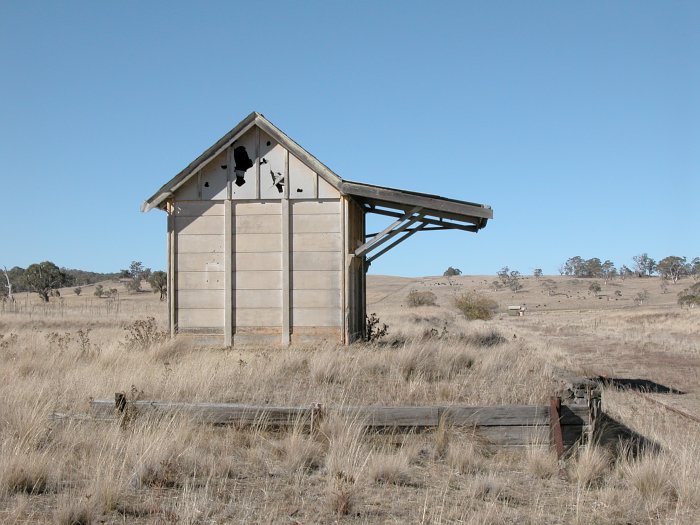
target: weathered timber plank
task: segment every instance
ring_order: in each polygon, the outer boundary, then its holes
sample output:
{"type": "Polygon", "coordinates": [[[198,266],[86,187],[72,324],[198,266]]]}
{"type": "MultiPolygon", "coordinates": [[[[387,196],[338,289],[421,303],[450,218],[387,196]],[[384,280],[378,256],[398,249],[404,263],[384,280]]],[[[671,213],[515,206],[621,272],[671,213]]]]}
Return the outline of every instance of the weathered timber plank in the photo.
{"type": "Polygon", "coordinates": [[[280,213],[273,215],[235,215],[235,223],[234,234],[280,234],[281,228],[280,213]]]}
{"type": "Polygon", "coordinates": [[[225,306],[225,292],[222,288],[217,290],[178,290],[178,302],[179,308],[186,309],[199,309],[203,308],[208,309],[223,309],[225,306]]]}
{"type": "Polygon", "coordinates": [[[289,154],[288,163],[289,199],[293,199],[316,198],[316,181],[317,174],[292,154],[289,154]]]}
{"type": "MultiPolygon", "coordinates": [[[[291,425],[310,415],[311,407],[275,407],[220,403],[196,403],[149,401],[129,402],[136,410],[137,414],[156,414],[169,415],[182,414],[202,422],[218,424],[253,424],[266,423],[272,425],[291,425]]],[[[367,427],[382,428],[433,428],[438,426],[440,419],[440,413],[449,407],[409,407],[341,406],[339,407],[323,407],[324,414],[335,414],[352,419],[367,427]]],[[[474,425],[474,433],[493,445],[506,446],[549,445],[549,425],[496,425],[484,426],[474,425]]],[[[115,413],[115,401],[102,399],[91,401],[92,412],[97,416],[108,417],[115,413]]],[[[564,445],[569,447],[582,437],[585,427],[578,425],[562,425],[564,445]]],[[[497,407],[459,407],[478,409],[483,413],[487,409],[497,407]]]]}
{"type": "Polygon", "coordinates": [[[342,268],[342,254],[340,250],[338,251],[316,252],[294,252],[292,255],[292,269],[297,271],[320,270],[338,270],[342,268]]]}
{"type": "MultiPolygon", "coordinates": [[[[549,406],[515,405],[499,406],[472,407],[458,406],[446,407],[442,413],[448,423],[455,425],[500,426],[510,426],[549,425],[549,406]]],[[[562,406],[562,412],[561,425],[580,425],[587,424],[588,416],[588,410],[586,406],[562,406]]]]}
{"type": "Polygon", "coordinates": [[[308,290],[294,289],[292,292],[292,306],[295,308],[341,308],[341,295],[339,290],[308,290]]]}
{"type": "Polygon", "coordinates": [[[267,290],[282,290],[282,271],[236,271],[234,288],[237,290],[250,290],[254,289],[267,290]]]}
{"type": "Polygon", "coordinates": [[[300,215],[333,214],[339,214],[341,210],[340,201],[338,200],[320,200],[318,201],[296,201],[292,203],[292,212],[295,216],[300,215]]]}
{"type": "Polygon", "coordinates": [[[223,234],[224,230],[224,216],[209,216],[191,217],[175,216],[175,231],[179,234],[189,235],[212,234],[223,234]]]}
{"type": "Polygon", "coordinates": [[[208,271],[206,270],[224,271],[225,258],[224,253],[216,252],[212,252],[210,253],[181,253],[177,254],[177,267],[179,271],[208,271]]]}
{"type": "Polygon", "coordinates": [[[238,253],[251,252],[259,253],[262,252],[281,252],[282,248],[281,236],[279,233],[275,234],[259,234],[240,234],[234,235],[233,243],[234,251],[238,253]]]}
{"type": "Polygon", "coordinates": [[[341,185],[341,191],[346,194],[354,195],[387,202],[409,206],[419,206],[426,209],[441,212],[447,212],[467,220],[490,219],[494,216],[491,209],[479,204],[453,200],[427,195],[393,189],[345,181],[341,185]]]}
{"type": "Polygon", "coordinates": [[[337,290],[340,294],[341,280],[341,273],[339,269],[335,271],[318,270],[314,271],[292,271],[292,286],[294,289],[315,290],[337,290]]]}
{"type": "Polygon", "coordinates": [[[310,252],[339,251],[342,249],[342,240],[339,233],[292,233],[291,251],[295,252],[312,251],[310,252]]]}
{"type": "Polygon", "coordinates": [[[179,307],[178,312],[178,326],[184,328],[197,328],[220,327],[224,327],[225,321],[223,308],[215,309],[192,309],[179,307]]]}
{"type": "Polygon", "coordinates": [[[200,200],[201,196],[198,187],[199,181],[197,176],[193,176],[191,179],[174,191],[174,196],[177,201],[184,200],[189,201],[200,200]]]}
{"type": "Polygon", "coordinates": [[[237,307],[235,310],[235,327],[282,327],[282,308],[247,308],[237,307]]]}
{"type": "Polygon", "coordinates": [[[319,177],[318,184],[318,198],[338,198],[341,194],[334,187],[321,177],[319,177]]]}
{"type": "Polygon", "coordinates": [[[219,216],[224,216],[224,206],[222,203],[213,201],[176,201],[174,208],[174,215],[181,217],[219,216]]]}
{"type": "Polygon", "coordinates": [[[293,233],[336,233],[340,232],[340,221],[339,214],[318,214],[316,215],[294,215],[292,221],[292,229],[293,233]]]}
{"type": "Polygon", "coordinates": [[[177,253],[180,255],[186,253],[224,253],[224,234],[210,235],[186,235],[180,234],[175,236],[177,237],[177,253]]]}
{"type": "MultiPolygon", "coordinates": [[[[215,424],[232,424],[251,425],[256,424],[279,425],[293,425],[310,416],[311,407],[289,407],[255,406],[220,403],[192,403],[149,401],[134,401],[129,403],[136,410],[137,414],[152,415],[182,415],[204,423],[215,424]]],[[[115,410],[115,402],[111,400],[92,400],[91,405],[94,412],[103,416],[114,414],[115,410]]]]}
{"type": "Polygon", "coordinates": [[[282,270],[282,256],[281,252],[239,252],[234,254],[235,260],[235,267],[236,271],[257,271],[282,270]]]}
{"type": "MultiPolygon", "coordinates": [[[[342,326],[341,311],[339,307],[333,308],[329,307],[319,308],[303,308],[293,307],[291,315],[292,322],[294,326],[304,326],[311,327],[315,326],[324,327],[342,326]]],[[[335,293],[340,294],[339,290],[335,293]]]]}
{"type": "Polygon", "coordinates": [[[350,407],[329,408],[328,411],[339,414],[343,416],[355,419],[365,425],[371,427],[436,427],[439,423],[439,407],[350,407]]]}
{"type": "Polygon", "coordinates": [[[224,271],[187,272],[179,271],[177,273],[177,290],[203,290],[224,289],[224,271]]]}
{"type": "Polygon", "coordinates": [[[267,308],[271,307],[278,308],[282,308],[282,297],[279,289],[274,290],[262,289],[252,289],[248,290],[238,289],[235,292],[235,300],[236,308],[267,308]]]}
{"type": "Polygon", "coordinates": [[[279,215],[281,212],[281,208],[279,200],[275,202],[234,202],[234,212],[236,216],[257,215],[279,215]]]}

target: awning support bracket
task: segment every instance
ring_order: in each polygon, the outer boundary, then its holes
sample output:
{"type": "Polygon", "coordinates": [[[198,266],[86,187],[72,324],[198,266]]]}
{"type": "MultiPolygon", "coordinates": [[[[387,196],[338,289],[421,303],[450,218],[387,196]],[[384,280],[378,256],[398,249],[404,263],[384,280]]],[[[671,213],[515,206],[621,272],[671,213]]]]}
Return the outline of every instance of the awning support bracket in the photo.
{"type": "Polygon", "coordinates": [[[415,207],[403,215],[397,220],[382,231],[372,237],[371,240],[367,241],[355,250],[354,255],[359,257],[366,256],[372,250],[387,242],[423,218],[423,214],[420,213],[423,207],[415,207]]]}

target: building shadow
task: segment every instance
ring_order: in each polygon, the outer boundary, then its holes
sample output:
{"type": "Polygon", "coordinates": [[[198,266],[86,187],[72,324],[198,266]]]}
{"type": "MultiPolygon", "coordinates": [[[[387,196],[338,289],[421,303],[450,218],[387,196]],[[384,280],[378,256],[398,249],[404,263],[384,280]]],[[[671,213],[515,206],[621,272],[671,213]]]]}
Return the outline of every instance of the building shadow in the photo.
{"type": "Polygon", "coordinates": [[[647,379],[621,378],[598,376],[593,379],[599,382],[606,387],[613,387],[619,390],[633,390],[648,393],[673,394],[686,394],[682,391],[647,379]]]}

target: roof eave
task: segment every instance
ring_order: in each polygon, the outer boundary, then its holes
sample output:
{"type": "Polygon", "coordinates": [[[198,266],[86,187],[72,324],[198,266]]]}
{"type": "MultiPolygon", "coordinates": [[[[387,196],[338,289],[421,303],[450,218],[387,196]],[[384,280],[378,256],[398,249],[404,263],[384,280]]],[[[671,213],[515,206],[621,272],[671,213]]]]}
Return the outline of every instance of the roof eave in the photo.
{"type": "Polygon", "coordinates": [[[434,195],[420,193],[373,185],[348,181],[344,181],[341,185],[341,192],[346,195],[405,206],[419,206],[428,210],[433,210],[438,214],[442,213],[462,217],[475,225],[480,229],[486,226],[489,219],[493,218],[493,211],[490,206],[486,205],[446,198],[434,195]]]}

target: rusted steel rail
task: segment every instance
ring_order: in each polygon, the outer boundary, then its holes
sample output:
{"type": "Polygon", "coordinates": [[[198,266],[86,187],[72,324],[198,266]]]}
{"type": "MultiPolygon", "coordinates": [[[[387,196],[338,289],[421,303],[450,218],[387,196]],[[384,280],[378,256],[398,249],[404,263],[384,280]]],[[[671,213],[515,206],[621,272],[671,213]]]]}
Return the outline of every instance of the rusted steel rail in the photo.
{"type": "Polygon", "coordinates": [[[700,418],[696,416],[679,409],[672,407],[661,401],[652,397],[648,394],[634,390],[630,390],[630,391],[643,399],[659,405],[669,411],[698,423],[700,423],[700,418]]]}
{"type": "MultiPolygon", "coordinates": [[[[648,393],[639,391],[632,388],[626,388],[625,390],[630,392],[645,400],[658,405],[669,411],[698,423],[700,423],[700,417],[694,415],[671,406],[659,400],[654,398],[648,393]]],[[[608,375],[604,373],[596,372],[596,374],[601,381],[608,381],[609,379],[608,375]]]]}

